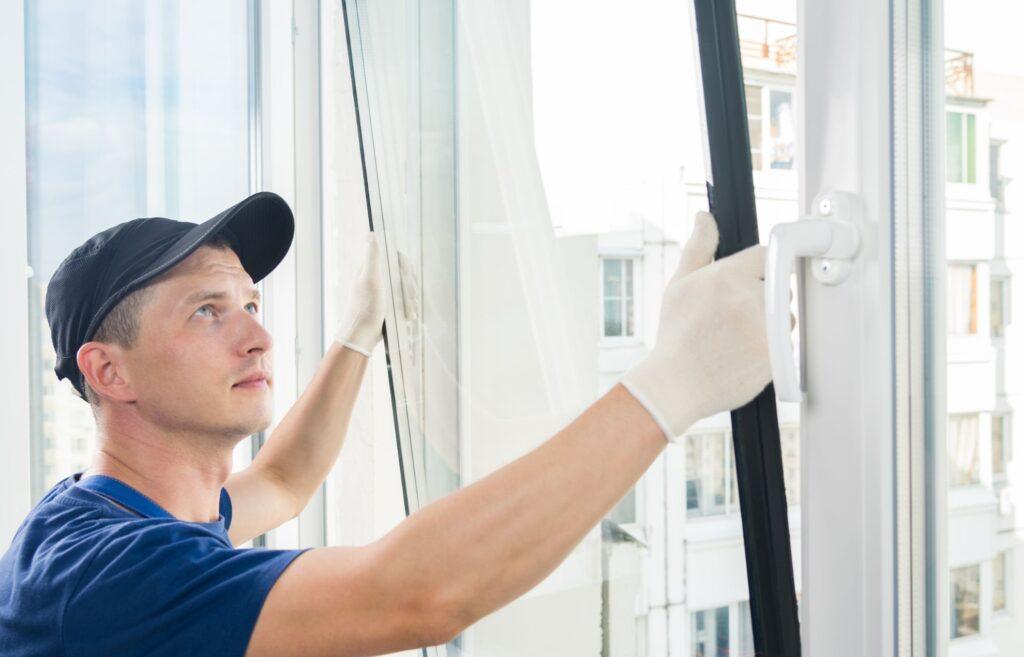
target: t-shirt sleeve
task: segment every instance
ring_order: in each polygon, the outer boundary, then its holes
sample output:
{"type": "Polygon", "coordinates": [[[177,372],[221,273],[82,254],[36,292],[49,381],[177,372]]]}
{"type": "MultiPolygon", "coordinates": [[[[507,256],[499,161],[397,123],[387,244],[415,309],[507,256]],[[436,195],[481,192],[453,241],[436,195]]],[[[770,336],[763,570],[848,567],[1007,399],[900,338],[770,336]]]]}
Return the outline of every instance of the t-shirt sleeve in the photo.
{"type": "Polygon", "coordinates": [[[147,656],[243,657],[266,596],[282,572],[304,550],[232,549],[212,534],[186,524],[153,519],[144,528],[121,532],[107,539],[87,567],[65,608],[62,629],[65,654],[80,656],[147,656]]]}

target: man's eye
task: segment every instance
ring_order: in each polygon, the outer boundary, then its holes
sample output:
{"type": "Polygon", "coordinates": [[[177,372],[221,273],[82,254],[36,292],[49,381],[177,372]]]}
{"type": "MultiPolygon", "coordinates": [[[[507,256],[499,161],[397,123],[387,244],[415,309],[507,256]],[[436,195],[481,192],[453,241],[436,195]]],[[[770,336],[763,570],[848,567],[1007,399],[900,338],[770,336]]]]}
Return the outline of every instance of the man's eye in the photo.
{"type": "Polygon", "coordinates": [[[197,313],[202,310],[207,309],[212,311],[212,307],[208,304],[200,307],[195,311],[197,313]]]}
{"type": "Polygon", "coordinates": [[[254,312],[259,312],[258,304],[255,302],[251,302],[247,305],[255,307],[254,308],[254,312]]]}

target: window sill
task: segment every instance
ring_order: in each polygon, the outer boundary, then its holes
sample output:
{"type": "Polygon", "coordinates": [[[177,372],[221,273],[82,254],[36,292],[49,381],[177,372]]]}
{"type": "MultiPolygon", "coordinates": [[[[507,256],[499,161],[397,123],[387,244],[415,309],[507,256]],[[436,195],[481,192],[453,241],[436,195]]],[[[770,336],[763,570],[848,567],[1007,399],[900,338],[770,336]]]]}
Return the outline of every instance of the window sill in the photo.
{"type": "Polygon", "coordinates": [[[961,486],[950,488],[948,492],[948,504],[950,512],[963,513],[979,511],[998,510],[998,499],[994,491],[990,488],[981,484],[968,484],[961,486]]]}
{"type": "Polygon", "coordinates": [[[999,653],[997,647],[991,639],[977,635],[972,635],[951,640],[948,652],[948,657],[998,657],[999,653]]]}

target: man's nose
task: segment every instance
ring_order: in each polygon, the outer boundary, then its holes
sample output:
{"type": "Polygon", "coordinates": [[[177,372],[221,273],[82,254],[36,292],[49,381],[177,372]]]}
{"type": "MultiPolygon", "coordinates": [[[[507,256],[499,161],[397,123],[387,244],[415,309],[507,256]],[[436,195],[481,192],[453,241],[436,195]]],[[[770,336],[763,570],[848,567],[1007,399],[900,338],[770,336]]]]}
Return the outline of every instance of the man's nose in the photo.
{"type": "Polygon", "coordinates": [[[252,314],[248,314],[244,319],[244,324],[242,340],[242,350],[244,355],[247,355],[254,351],[270,351],[273,346],[273,339],[271,335],[262,324],[258,315],[252,314]]]}

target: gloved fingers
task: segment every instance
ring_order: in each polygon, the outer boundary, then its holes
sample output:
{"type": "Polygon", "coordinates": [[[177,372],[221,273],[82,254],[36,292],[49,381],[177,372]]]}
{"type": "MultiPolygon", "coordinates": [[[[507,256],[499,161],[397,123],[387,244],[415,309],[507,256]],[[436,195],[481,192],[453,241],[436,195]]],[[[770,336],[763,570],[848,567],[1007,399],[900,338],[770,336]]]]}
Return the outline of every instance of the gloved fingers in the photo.
{"type": "Polygon", "coordinates": [[[380,267],[380,248],[376,232],[370,231],[366,233],[365,242],[364,260],[362,267],[362,271],[364,275],[378,280],[382,278],[382,273],[380,267]]]}
{"type": "Polygon", "coordinates": [[[693,232],[682,250],[678,267],[672,279],[674,281],[687,275],[711,263],[719,241],[719,235],[716,222],[711,214],[700,210],[695,216],[693,232]]]}

